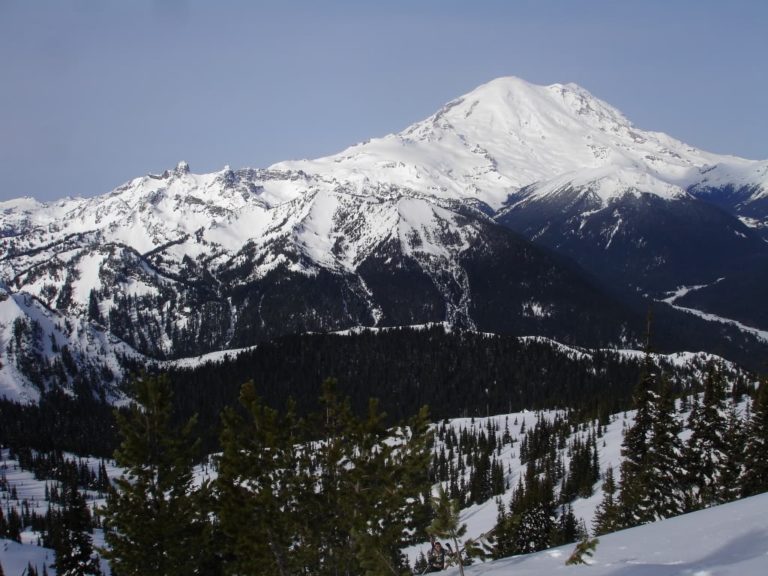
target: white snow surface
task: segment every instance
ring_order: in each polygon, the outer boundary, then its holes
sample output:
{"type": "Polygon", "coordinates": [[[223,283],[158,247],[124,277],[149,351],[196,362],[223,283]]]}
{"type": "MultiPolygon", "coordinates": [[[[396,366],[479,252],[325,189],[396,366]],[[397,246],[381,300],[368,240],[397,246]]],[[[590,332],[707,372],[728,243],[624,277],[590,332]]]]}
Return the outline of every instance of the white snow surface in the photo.
{"type": "MultiPolygon", "coordinates": [[[[44,516],[49,507],[56,507],[45,500],[46,484],[55,485],[54,481],[37,480],[32,472],[19,468],[17,460],[11,459],[8,449],[0,449],[0,475],[5,477],[9,485],[16,488],[17,499],[13,499],[8,492],[3,492],[3,504],[5,512],[9,506],[21,513],[23,503],[26,502],[33,513],[44,516]]],[[[42,534],[27,529],[21,533],[21,543],[6,539],[0,538],[0,563],[6,576],[22,575],[30,562],[41,574],[44,565],[51,576],[57,573],[52,567],[55,556],[54,550],[36,545],[42,534]]],[[[106,501],[104,496],[92,491],[84,491],[88,507],[93,511],[103,506],[106,501]]],[[[96,473],[102,461],[96,458],[82,458],[65,452],[65,458],[85,462],[96,473]]],[[[107,474],[111,479],[117,478],[123,472],[111,460],[104,461],[107,474]]],[[[96,529],[93,535],[93,546],[104,546],[104,538],[102,529],[96,529]]],[[[105,576],[109,576],[108,562],[101,560],[101,566],[105,576]]]]}
{"type": "Polygon", "coordinates": [[[494,80],[447,104],[434,115],[397,133],[355,145],[335,155],[320,159],[284,162],[273,165],[271,169],[299,171],[315,175],[332,174],[336,180],[350,182],[363,189],[370,182],[388,182],[437,196],[458,199],[476,198],[497,209],[512,195],[526,187],[532,187],[537,195],[547,195],[568,187],[585,188],[605,202],[627,192],[650,192],[669,199],[686,195],[685,188],[697,184],[707,187],[726,184],[755,186],[763,196],[768,185],[768,161],[759,162],[704,152],[659,132],[644,131],[636,127],[616,109],[574,84],[534,85],[513,76],[494,80]]]}
{"type": "MultiPolygon", "coordinates": [[[[704,152],[661,133],[640,130],[614,108],[575,84],[534,85],[514,77],[498,78],[445,105],[438,113],[399,132],[358,144],[330,157],[281,162],[266,169],[223,170],[198,176],[184,162],[162,174],[136,178],[105,195],[88,199],[68,198],[44,204],[28,197],[0,203],[0,229],[15,232],[0,241],[1,249],[22,231],[30,232],[14,253],[43,246],[77,234],[94,233],[102,243],[122,243],[142,254],[166,245],[165,254],[180,261],[184,257],[234,255],[250,240],[263,250],[278,239],[289,239],[314,265],[351,270],[376,246],[393,237],[409,245],[403,235],[412,230],[434,230],[436,220],[456,225],[452,202],[482,201],[494,209],[575,188],[598,199],[604,205],[619,195],[649,192],[670,199],[687,196],[686,188],[729,184],[755,190],[747,202],[768,195],[768,161],[755,161],[704,152]]],[[[7,283],[26,268],[17,256],[0,264],[0,278],[7,283]]],[[[444,247],[430,243],[427,233],[423,251],[440,252],[444,247]]],[[[266,261],[254,274],[264,274],[280,261],[266,261]]],[[[465,248],[466,233],[456,250],[465,248]]]]}
{"type": "MultiPolygon", "coordinates": [[[[508,558],[466,568],[466,576],[546,576],[554,574],[582,574],[592,576],[764,576],[768,571],[768,493],[650,524],[602,536],[589,565],[579,566],[566,566],[565,561],[574,549],[573,544],[532,554],[508,558]]],[[[444,572],[446,576],[458,574],[458,567],[444,572]]]]}

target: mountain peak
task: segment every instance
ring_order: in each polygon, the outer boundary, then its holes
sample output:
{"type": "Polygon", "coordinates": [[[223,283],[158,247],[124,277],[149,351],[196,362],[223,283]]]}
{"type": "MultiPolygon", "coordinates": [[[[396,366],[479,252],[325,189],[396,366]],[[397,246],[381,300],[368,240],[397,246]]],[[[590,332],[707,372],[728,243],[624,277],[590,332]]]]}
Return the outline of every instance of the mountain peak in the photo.
{"type": "Polygon", "coordinates": [[[182,176],[189,173],[190,169],[189,165],[186,161],[182,160],[177,165],[174,170],[174,174],[177,176],[182,176]]]}
{"type": "Polygon", "coordinates": [[[509,76],[495,79],[450,102],[431,118],[437,121],[444,120],[455,129],[463,129],[466,124],[479,124],[477,128],[494,132],[502,131],[508,135],[543,137],[562,137],[564,133],[583,132],[587,130],[598,130],[604,132],[619,132],[631,129],[633,124],[619,111],[577,84],[554,84],[547,86],[533,84],[514,76],[509,76]]]}
{"type": "Polygon", "coordinates": [[[698,166],[719,163],[721,158],[700,151],[663,134],[638,129],[618,110],[576,84],[535,85],[513,75],[494,79],[449,102],[433,115],[397,133],[351,147],[334,156],[309,161],[283,162],[272,167],[318,175],[332,171],[336,178],[364,187],[371,182],[382,182],[444,198],[479,200],[497,210],[519,191],[539,189],[545,193],[556,192],[565,187],[580,188],[598,196],[604,202],[627,193],[649,192],[666,198],[684,196],[686,187],[700,177],[698,166]]]}

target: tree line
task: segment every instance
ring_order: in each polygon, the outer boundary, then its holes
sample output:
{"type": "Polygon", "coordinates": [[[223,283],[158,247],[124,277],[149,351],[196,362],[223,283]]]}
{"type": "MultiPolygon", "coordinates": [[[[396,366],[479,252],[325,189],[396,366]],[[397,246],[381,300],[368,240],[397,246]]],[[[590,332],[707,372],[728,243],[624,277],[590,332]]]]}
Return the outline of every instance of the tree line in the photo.
{"type": "Polygon", "coordinates": [[[320,411],[299,418],[291,404],[283,412],[267,406],[252,384],[242,386],[239,406],[224,411],[221,435],[222,453],[216,458],[217,478],[195,484],[193,470],[201,443],[194,440],[194,418],[180,426],[173,425],[171,387],[167,378],[148,376],[136,381],[136,404],[119,418],[123,440],[116,454],[117,463],[125,469],[103,511],[105,536],[109,546],[105,553],[116,576],[136,574],[310,574],[317,575],[360,574],[374,575],[409,574],[410,568],[400,549],[412,542],[423,541],[431,517],[429,495],[430,436],[426,409],[391,427],[374,399],[362,416],[356,415],[349,400],[338,395],[332,381],[325,382],[319,399],[320,411]]]}

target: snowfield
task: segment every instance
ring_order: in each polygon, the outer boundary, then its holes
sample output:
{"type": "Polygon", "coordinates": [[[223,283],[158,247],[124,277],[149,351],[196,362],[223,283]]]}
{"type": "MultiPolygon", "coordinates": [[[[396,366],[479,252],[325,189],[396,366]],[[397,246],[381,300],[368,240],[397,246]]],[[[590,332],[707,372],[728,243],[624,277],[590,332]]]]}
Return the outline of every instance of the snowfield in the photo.
{"type": "MultiPolygon", "coordinates": [[[[580,574],[595,576],[763,576],[768,573],[768,493],[666,520],[602,536],[589,566],[566,566],[565,562],[573,550],[573,544],[527,555],[513,557],[467,568],[466,576],[544,576],[552,574],[580,574]]],[[[457,567],[443,572],[447,575],[459,574],[457,567]]]]}

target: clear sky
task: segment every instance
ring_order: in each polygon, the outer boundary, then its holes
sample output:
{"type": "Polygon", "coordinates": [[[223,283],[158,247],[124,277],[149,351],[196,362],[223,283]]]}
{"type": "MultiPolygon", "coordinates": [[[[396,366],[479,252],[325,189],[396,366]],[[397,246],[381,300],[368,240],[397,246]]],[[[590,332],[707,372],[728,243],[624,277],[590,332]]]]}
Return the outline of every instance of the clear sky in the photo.
{"type": "Polygon", "coordinates": [[[662,131],[706,150],[759,159],[768,158],[768,0],[529,0],[277,0],[273,1],[91,0],[0,0],[0,200],[29,195],[42,200],[104,193],[131,178],[171,167],[184,158],[196,173],[221,169],[224,165],[262,167],[281,160],[325,156],[365,139],[398,131],[436,111],[442,104],[498,76],[515,75],[534,83],[575,82],[618,108],[640,128],[662,131]]]}

